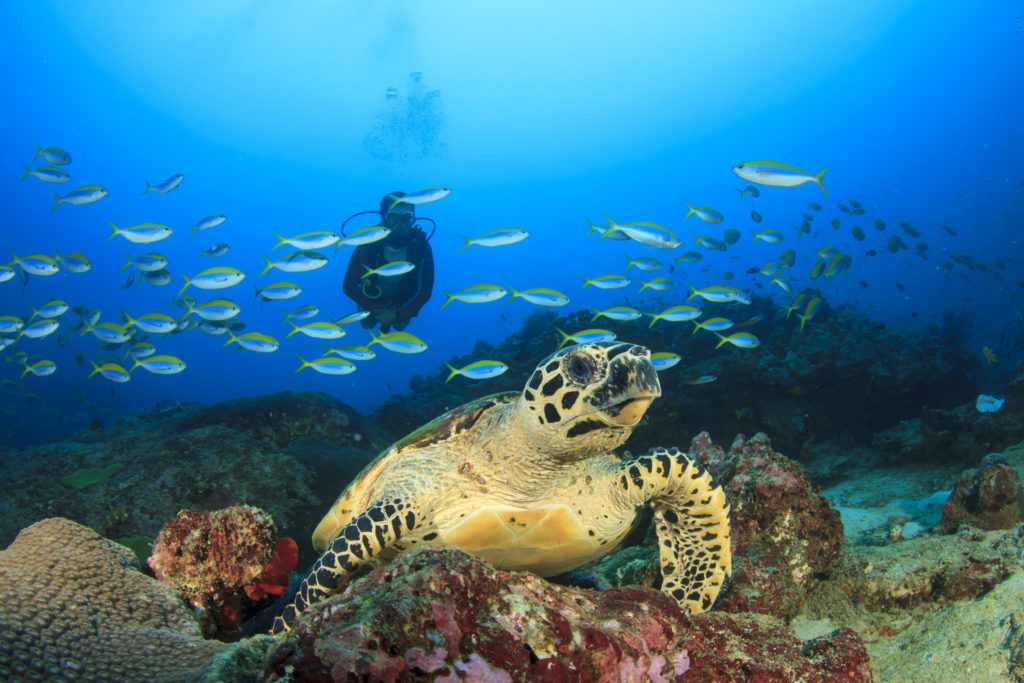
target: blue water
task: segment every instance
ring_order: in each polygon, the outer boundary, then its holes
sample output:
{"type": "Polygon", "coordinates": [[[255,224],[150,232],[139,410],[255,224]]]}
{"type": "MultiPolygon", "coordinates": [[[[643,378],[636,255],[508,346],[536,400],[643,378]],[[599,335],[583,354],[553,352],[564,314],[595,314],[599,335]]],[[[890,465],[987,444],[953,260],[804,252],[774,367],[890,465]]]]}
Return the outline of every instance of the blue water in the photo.
{"type": "MultiPolygon", "coordinates": [[[[91,258],[93,270],[0,283],[0,315],[26,316],[52,296],[102,311],[104,322],[151,312],[183,313],[171,303],[187,276],[214,265],[236,267],[248,274],[242,285],[219,291],[187,290],[202,301],[222,295],[241,304],[247,330],[271,334],[283,343],[273,355],[221,348],[225,338],[193,330],[156,342],[159,353],[181,357],[189,368],[175,377],[136,371],[128,384],[112,384],[75,363],[74,354],[103,358],[91,333],[58,347],[57,338],[23,339],[0,353],[5,359],[18,350],[57,362],[58,371],[4,388],[1,441],[18,444],[168,401],[210,401],[289,389],[325,391],[364,411],[483,340],[495,343],[514,331],[534,306],[524,301],[448,305],[443,293],[481,282],[560,289],[572,298],[562,312],[625,302],[650,311],[683,302],[687,285],[721,284],[726,270],[737,274],[731,284],[786,304],[793,298],[747,270],[795,247],[798,261],[788,273],[795,293],[813,284],[834,308],[843,305],[890,325],[925,331],[949,307],[973,316],[972,351],[990,345],[1006,368],[1020,358],[1024,200],[1023,12],[1009,3],[885,2],[848,3],[645,3],[639,11],[618,3],[185,2],[175,3],[41,2],[0,4],[0,49],[6,93],[0,126],[0,251],[23,254],[79,251],[91,258]],[[350,248],[343,246],[327,267],[310,273],[259,273],[280,234],[337,229],[349,214],[376,207],[383,194],[433,185],[450,186],[451,195],[418,211],[438,222],[432,244],[437,272],[433,297],[407,329],[430,344],[422,354],[402,355],[378,348],[378,357],[341,378],[294,369],[323,350],[321,341],[287,333],[283,311],[312,302],[328,320],[356,309],[340,290],[350,248]],[[581,274],[622,273],[626,254],[670,260],[693,247],[693,231],[720,237],[726,227],[742,231],[740,243],[681,272],[629,273],[635,283],[623,291],[581,290],[581,274]],[[794,188],[761,187],[761,198],[740,200],[733,165],[750,159],[778,159],[823,176],[829,199],[813,183],[794,188]],[[618,221],[653,220],[679,233],[684,246],[669,252],[587,235],[586,217],[600,223],[605,212],[618,221]],[[154,251],[169,257],[172,285],[122,288],[125,255],[154,251]],[[37,142],[69,151],[71,181],[59,186],[21,177],[37,142]],[[139,246],[110,235],[109,220],[121,226],[150,221],[175,228],[168,240],[139,246]],[[810,280],[816,250],[828,244],[854,256],[848,275],[810,280]],[[458,249],[466,237],[513,225],[530,231],[529,239],[508,247],[458,249]],[[92,205],[52,207],[53,196],[93,182],[109,188],[109,196],[92,205]],[[253,302],[253,284],[296,281],[305,291],[291,301],[253,302]],[[716,227],[685,219],[684,198],[722,210],[727,220],[716,227]],[[989,265],[988,274],[956,266],[948,282],[939,266],[955,252],[989,265]],[[638,296],[637,279],[669,274],[672,291],[638,296]],[[821,202],[812,233],[797,243],[794,229],[811,202],[821,202]],[[186,239],[190,225],[212,212],[227,215],[225,224],[186,239]],[[141,190],[176,173],[185,173],[182,186],[163,196],[141,190]],[[909,220],[929,246],[927,261],[915,254],[915,242],[896,227],[909,220]],[[753,243],[754,228],[781,230],[784,244],[753,243]],[[199,250],[221,241],[232,248],[221,260],[199,259],[199,250]],[[837,209],[851,197],[867,210],[857,221],[837,209]],[[884,239],[899,233],[911,249],[890,255],[884,239]],[[86,408],[71,389],[77,386],[95,406],[86,408]],[[866,241],[852,239],[853,224],[864,227],[866,241]],[[765,217],[758,227],[749,216],[753,207],[765,217]],[[871,225],[876,217],[889,224],[884,234],[871,225]],[[838,234],[827,223],[834,215],[843,221],[838,234]]],[[[370,336],[356,325],[340,343],[366,343],[370,336]]],[[[22,366],[4,362],[1,377],[16,380],[22,366]]],[[[78,317],[69,311],[61,320],[64,334],[78,317]]]]}

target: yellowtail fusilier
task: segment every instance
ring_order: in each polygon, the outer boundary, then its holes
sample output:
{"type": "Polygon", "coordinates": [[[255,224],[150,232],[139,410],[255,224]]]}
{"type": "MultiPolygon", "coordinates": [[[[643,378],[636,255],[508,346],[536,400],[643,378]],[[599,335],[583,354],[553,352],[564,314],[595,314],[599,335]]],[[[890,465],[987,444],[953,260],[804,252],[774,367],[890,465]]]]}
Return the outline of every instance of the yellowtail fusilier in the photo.
{"type": "Polygon", "coordinates": [[[89,271],[92,267],[91,261],[84,255],[79,252],[70,252],[62,255],[57,251],[55,246],[55,259],[60,266],[73,273],[84,273],[89,271]]]}
{"type": "Polygon", "coordinates": [[[204,289],[222,289],[238,284],[245,278],[245,274],[240,270],[229,267],[214,267],[200,272],[194,278],[189,278],[183,274],[185,283],[179,292],[179,297],[185,290],[189,285],[204,289]]]}
{"type": "Polygon", "coordinates": [[[24,321],[19,317],[11,315],[0,316],[0,334],[12,334],[18,332],[24,325],[24,321]]]}
{"type": "Polygon", "coordinates": [[[802,332],[807,321],[817,313],[823,300],[819,297],[815,297],[809,301],[804,313],[800,314],[798,312],[797,317],[801,320],[798,332],[802,332]]]}
{"type": "Polygon", "coordinates": [[[292,253],[273,261],[265,255],[266,267],[261,271],[260,276],[264,275],[269,269],[274,268],[286,272],[307,272],[318,269],[324,266],[328,263],[328,258],[317,252],[306,250],[300,250],[292,253]]]}
{"type": "Polygon", "coordinates": [[[614,341],[617,337],[616,333],[603,329],[593,328],[581,331],[574,334],[570,334],[556,327],[556,329],[562,336],[562,340],[558,347],[559,349],[567,343],[572,342],[576,344],[598,342],[614,341]]]}
{"type": "Polygon", "coordinates": [[[378,335],[371,331],[372,340],[365,346],[369,347],[374,344],[379,343],[387,349],[396,352],[409,354],[422,352],[428,348],[425,342],[412,334],[398,331],[394,331],[378,335]]]}
{"type": "Polygon", "coordinates": [[[125,383],[130,380],[130,376],[127,370],[120,365],[112,362],[100,365],[90,360],[93,367],[92,372],[88,375],[87,379],[92,377],[97,374],[110,381],[121,383],[125,383]]]}
{"type": "Polygon", "coordinates": [[[346,332],[340,327],[333,323],[321,321],[306,324],[302,326],[289,322],[293,329],[285,337],[289,337],[298,332],[313,338],[324,339],[338,339],[345,336],[346,332]]]}
{"type": "Polygon", "coordinates": [[[679,322],[691,320],[698,318],[702,313],[701,309],[691,306],[683,305],[679,305],[664,310],[657,314],[649,314],[652,318],[649,327],[653,327],[656,322],[660,320],[664,320],[670,322],[679,322]]]}
{"type": "Polygon", "coordinates": [[[325,248],[331,246],[337,245],[342,238],[340,234],[328,231],[318,231],[301,234],[294,237],[284,237],[276,232],[274,234],[278,239],[275,249],[286,244],[302,250],[312,250],[325,248]]]}
{"type": "Polygon", "coordinates": [[[443,186],[431,186],[416,190],[399,197],[392,196],[395,200],[393,204],[389,207],[389,211],[400,203],[406,203],[416,205],[436,201],[445,197],[452,191],[448,188],[443,186]]]}
{"type": "Polygon", "coordinates": [[[695,328],[693,334],[702,329],[714,332],[720,332],[731,328],[735,325],[733,321],[723,318],[718,317],[716,318],[712,318],[699,322],[694,321],[695,328]]]}
{"type": "Polygon", "coordinates": [[[308,367],[322,374],[333,375],[341,375],[348,374],[355,371],[356,367],[351,361],[342,358],[326,356],[309,361],[296,354],[301,362],[300,367],[295,371],[296,373],[308,367]]]}
{"type": "Polygon", "coordinates": [[[194,232],[205,230],[218,226],[226,221],[227,217],[222,214],[212,214],[205,217],[195,224],[191,226],[191,228],[187,238],[190,238],[194,232]]]}
{"type": "Polygon", "coordinates": [[[472,245],[489,246],[501,246],[513,244],[523,240],[530,235],[527,231],[519,228],[504,228],[485,233],[475,238],[460,236],[466,243],[458,250],[461,251],[472,245]]]}
{"type": "Polygon", "coordinates": [[[673,367],[680,362],[681,358],[679,354],[672,352],[657,352],[651,354],[651,362],[655,370],[659,372],[673,367]]]}
{"type": "Polygon", "coordinates": [[[739,332],[728,336],[717,333],[714,333],[722,340],[716,345],[716,349],[727,343],[731,344],[740,348],[748,349],[755,348],[761,344],[756,336],[748,332],[739,332]]]}
{"type": "Polygon", "coordinates": [[[663,249],[671,249],[677,247],[682,243],[680,238],[670,230],[653,222],[645,221],[636,221],[623,224],[617,224],[605,213],[605,217],[609,220],[609,228],[602,234],[602,238],[608,237],[613,231],[617,230],[626,234],[634,240],[646,245],[663,249]]]}
{"type": "Polygon", "coordinates": [[[718,251],[727,251],[728,245],[723,241],[717,238],[710,236],[702,236],[697,233],[694,233],[696,240],[695,245],[718,251]]]}
{"type": "Polygon", "coordinates": [[[123,310],[121,314],[125,322],[125,326],[133,326],[148,333],[155,334],[168,334],[174,331],[177,327],[178,321],[168,315],[159,313],[151,313],[142,315],[137,318],[132,317],[123,310]]]}
{"type": "Polygon", "coordinates": [[[104,343],[108,343],[117,344],[126,342],[131,338],[132,334],[128,327],[111,322],[97,322],[93,324],[86,324],[81,331],[79,335],[83,335],[87,332],[91,332],[104,343]]]}
{"type": "Polygon", "coordinates": [[[628,262],[626,269],[627,272],[631,266],[635,266],[641,270],[651,272],[655,271],[663,267],[663,263],[657,259],[650,257],[638,257],[634,259],[624,254],[628,262]]]}
{"type": "Polygon", "coordinates": [[[385,238],[391,233],[391,229],[380,225],[373,225],[360,228],[353,231],[340,240],[339,244],[343,244],[351,246],[359,246],[375,242],[385,238]]]}
{"type": "Polygon", "coordinates": [[[142,277],[139,282],[143,281],[153,286],[165,286],[170,284],[172,277],[166,269],[162,269],[156,271],[143,273],[142,277]]]}
{"type": "Polygon", "coordinates": [[[33,338],[43,338],[50,335],[58,329],[60,321],[52,319],[44,319],[39,321],[25,325],[20,329],[17,339],[24,337],[33,338]]]}
{"type": "Polygon", "coordinates": [[[23,378],[30,373],[36,376],[47,376],[52,374],[56,371],[57,367],[56,363],[50,360],[43,359],[30,364],[26,363],[23,370],[20,375],[20,378],[23,378]]]}
{"type": "Polygon", "coordinates": [[[254,299],[261,297],[263,301],[274,300],[284,300],[293,298],[301,293],[302,289],[299,285],[289,282],[276,282],[267,285],[261,288],[255,287],[254,299]]]}
{"type": "Polygon", "coordinates": [[[108,236],[108,240],[112,239],[115,235],[121,235],[129,241],[135,243],[151,243],[165,239],[171,235],[173,231],[170,227],[162,224],[150,223],[142,223],[124,228],[119,228],[111,221],[109,221],[112,228],[112,233],[108,236]]]}
{"type": "Polygon", "coordinates": [[[674,259],[674,264],[684,263],[689,264],[699,262],[703,257],[703,255],[697,252],[687,252],[674,259]]]}
{"type": "Polygon", "coordinates": [[[70,175],[65,171],[54,166],[40,166],[34,169],[25,166],[25,172],[20,181],[23,181],[31,175],[45,182],[58,184],[66,182],[70,180],[70,175]]]}
{"type": "Polygon", "coordinates": [[[102,186],[98,185],[84,185],[71,191],[62,197],[55,192],[53,193],[56,200],[49,213],[53,213],[60,204],[65,203],[73,205],[84,205],[93,203],[103,198],[108,194],[108,190],[102,186]]]}
{"type": "Polygon", "coordinates": [[[759,233],[757,232],[753,232],[755,239],[755,243],[760,240],[772,244],[780,243],[784,241],[784,236],[778,230],[768,229],[759,233]]]}
{"type": "Polygon", "coordinates": [[[641,317],[642,313],[634,308],[623,306],[615,306],[600,310],[590,308],[594,313],[591,322],[603,316],[613,320],[622,321],[626,321],[635,320],[641,317]]]}
{"type": "Polygon", "coordinates": [[[140,367],[154,374],[168,375],[177,374],[186,369],[186,365],[181,359],[168,355],[154,355],[143,359],[135,359],[129,373],[140,367]]]}
{"type": "Polygon", "coordinates": [[[715,209],[709,206],[694,207],[688,200],[683,199],[689,209],[684,219],[687,220],[693,215],[695,215],[706,223],[715,224],[721,223],[724,219],[723,215],[715,209]]]}
{"type": "Polygon", "coordinates": [[[131,345],[126,352],[125,359],[129,357],[136,359],[141,359],[149,357],[156,353],[156,348],[153,344],[146,342],[138,342],[131,345]]]}
{"type": "Polygon", "coordinates": [[[148,181],[145,181],[146,187],[142,194],[145,194],[151,191],[160,194],[165,194],[177,188],[184,179],[184,175],[180,173],[171,176],[165,180],[155,185],[151,185],[148,181]]]}
{"type": "Polygon", "coordinates": [[[327,344],[328,354],[333,354],[342,358],[355,361],[366,361],[377,357],[374,351],[362,345],[345,345],[337,347],[332,347],[327,344]]]}
{"type": "Polygon", "coordinates": [[[786,294],[792,293],[792,287],[790,283],[785,279],[780,277],[776,277],[771,280],[771,284],[774,284],[780,287],[786,294]]]}
{"type": "Polygon", "coordinates": [[[811,175],[794,166],[773,160],[756,160],[744,162],[733,167],[732,171],[740,177],[751,182],[767,186],[788,187],[798,186],[810,182],[817,183],[827,199],[827,195],[821,179],[828,167],[823,168],[819,173],[811,175]]]}
{"type": "Polygon", "coordinates": [[[39,254],[35,254],[18,257],[12,247],[12,260],[7,266],[17,265],[26,273],[39,276],[47,276],[55,274],[59,271],[59,266],[55,259],[45,255],[39,254]]]}
{"type": "Polygon", "coordinates": [[[200,257],[205,256],[212,258],[218,258],[228,253],[230,246],[226,243],[219,243],[211,247],[205,249],[201,249],[200,257]]]}
{"type": "Polygon", "coordinates": [[[31,320],[37,317],[49,319],[59,317],[69,310],[70,306],[67,302],[51,298],[47,303],[37,309],[32,307],[33,315],[28,319],[31,320]]]}
{"type": "Polygon", "coordinates": [[[563,306],[569,303],[569,297],[561,292],[548,288],[534,288],[518,291],[511,287],[508,288],[513,294],[506,303],[506,305],[510,303],[516,298],[521,298],[533,304],[538,305],[553,307],[563,306]]]}
{"type": "Polygon", "coordinates": [[[628,286],[632,281],[624,275],[614,274],[607,274],[598,276],[593,278],[589,278],[585,275],[581,273],[581,277],[583,277],[584,283],[581,288],[591,285],[600,289],[616,289],[628,286]]]}
{"type": "Polygon", "coordinates": [[[273,352],[279,349],[279,342],[274,338],[268,335],[256,332],[250,332],[236,336],[232,330],[228,329],[229,340],[222,345],[226,347],[234,342],[238,343],[240,347],[251,351],[264,353],[273,352]]]}
{"type": "Polygon", "coordinates": [[[41,148],[39,144],[35,142],[36,151],[31,160],[33,161],[41,155],[48,163],[61,166],[70,164],[72,160],[70,154],[64,150],[58,147],[53,147],[41,148]]]}
{"type": "Polygon", "coordinates": [[[444,382],[448,382],[456,376],[460,375],[476,380],[488,379],[499,376],[508,370],[508,365],[502,362],[494,360],[481,360],[457,369],[449,363],[445,363],[450,371],[450,373],[444,382]]]}
{"type": "Polygon", "coordinates": [[[129,266],[133,266],[143,272],[154,272],[166,268],[168,261],[166,257],[157,253],[147,253],[133,258],[129,252],[125,263],[119,269],[121,272],[129,266]]]}
{"type": "Polygon", "coordinates": [[[594,223],[587,218],[587,222],[589,226],[588,232],[588,236],[595,232],[595,231],[599,233],[599,237],[604,238],[608,238],[621,241],[631,239],[628,235],[618,230],[614,229],[608,234],[605,234],[610,226],[607,223],[598,225],[594,223]]]}
{"type": "Polygon", "coordinates": [[[687,286],[694,292],[686,299],[691,301],[694,297],[699,296],[707,301],[718,303],[722,303],[736,301],[743,292],[738,289],[726,286],[710,286],[703,289],[698,289],[691,284],[687,286]]]}
{"type": "Polygon", "coordinates": [[[308,319],[314,317],[319,313],[319,308],[316,306],[311,304],[298,307],[292,311],[286,313],[285,321],[287,322],[293,319],[300,320],[308,319]]]}
{"type": "Polygon", "coordinates": [[[668,278],[662,277],[658,277],[646,282],[641,282],[642,285],[639,292],[641,292],[649,288],[656,291],[664,291],[672,287],[672,283],[668,278]]]}
{"type": "Polygon", "coordinates": [[[342,325],[351,324],[362,320],[369,316],[371,312],[367,310],[358,310],[334,321],[335,324],[342,325]]]}
{"type": "Polygon", "coordinates": [[[394,261],[372,269],[368,266],[364,266],[365,272],[361,279],[374,275],[381,277],[393,277],[405,274],[411,271],[415,268],[415,264],[407,261],[394,261]]]}
{"type": "Polygon", "coordinates": [[[507,294],[507,290],[499,285],[485,283],[481,283],[464,288],[455,293],[452,293],[442,290],[447,298],[441,307],[442,309],[455,300],[461,301],[467,303],[485,303],[499,300],[507,294]]]}

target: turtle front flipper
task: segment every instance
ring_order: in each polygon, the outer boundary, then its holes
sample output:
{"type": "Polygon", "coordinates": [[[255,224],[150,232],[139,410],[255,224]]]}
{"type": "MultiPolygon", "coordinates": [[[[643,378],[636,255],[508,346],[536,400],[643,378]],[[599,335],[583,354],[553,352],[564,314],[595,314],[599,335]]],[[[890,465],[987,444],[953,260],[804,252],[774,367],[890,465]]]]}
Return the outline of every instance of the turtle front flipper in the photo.
{"type": "Polygon", "coordinates": [[[312,567],[302,582],[294,599],[274,621],[272,633],[290,630],[297,616],[308,607],[340,589],[358,569],[369,564],[387,548],[393,545],[400,537],[415,529],[418,520],[415,513],[407,503],[397,499],[376,502],[344,526],[312,567]]]}
{"type": "Polygon", "coordinates": [[[701,614],[711,608],[731,568],[729,507],[721,487],[712,484],[710,475],[704,468],[676,449],[658,449],[635,459],[618,464],[614,470],[616,491],[634,506],[649,502],[652,507],[659,544],[662,578],[661,590],[672,596],[687,613],[701,614]]]}

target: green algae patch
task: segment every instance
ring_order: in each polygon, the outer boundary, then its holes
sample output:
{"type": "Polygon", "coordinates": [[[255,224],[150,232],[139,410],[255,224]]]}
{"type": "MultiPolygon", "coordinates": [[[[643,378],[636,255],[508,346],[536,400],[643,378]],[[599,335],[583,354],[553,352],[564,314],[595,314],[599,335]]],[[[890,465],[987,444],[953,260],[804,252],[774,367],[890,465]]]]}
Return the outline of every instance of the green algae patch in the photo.
{"type": "Polygon", "coordinates": [[[143,536],[122,538],[117,540],[118,543],[132,550],[141,563],[145,566],[148,559],[151,554],[155,539],[143,536]]]}
{"type": "Polygon", "coordinates": [[[120,465],[114,465],[104,468],[90,468],[78,470],[62,478],[62,483],[67,486],[77,490],[81,490],[92,484],[108,480],[112,475],[118,471],[121,467],[120,465]]]}

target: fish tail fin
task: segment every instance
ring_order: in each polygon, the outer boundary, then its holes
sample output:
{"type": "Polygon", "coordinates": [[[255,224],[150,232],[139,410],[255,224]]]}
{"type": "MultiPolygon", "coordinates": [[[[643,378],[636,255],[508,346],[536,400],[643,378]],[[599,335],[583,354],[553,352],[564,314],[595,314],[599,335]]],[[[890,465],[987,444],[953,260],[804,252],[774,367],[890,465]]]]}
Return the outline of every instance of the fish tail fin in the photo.
{"type": "Polygon", "coordinates": [[[195,225],[193,224],[194,225],[190,225],[190,231],[185,239],[189,239],[195,231],[195,225]]]}
{"type": "Polygon", "coordinates": [[[125,269],[130,265],[132,261],[130,252],[126,252],[126,260],[119,270],[119,272],[123,271],[125,269]]]}
{"type": "Polygon", "coordinates": [[[703,323],[701,323],[695,320],[691,321],[695,326],[695,329],[694,329],[692,334],[696,334],[703,327],[703,323]]]}
{"type": "Polygon", "coordinates": [[[741,202],[744,196],[745,196],[746,190],[744,187],[743,189],[737,188],[733,188],[740,193],[740,198],[741,202]]]}
{"type": "Polygon", "coordinates": [[[42,152],[43,151],[38,142],[34,142],[34,143],[36,150],[34,155],[30,161],[34,161],[42,152]]]}
{"type": "Polygon", "coordinates": [[[593,308],[589,308],[589,310],[593,311],[594,313],[593,317],[592,317],[590,322],[594,322],[596,320],[602,315],[602,311],[598,311],[598,310],[593,308]]]}
{"type": "Polygon", "coordinates": [[[296,352],[296,357],[300,360],[301,364],[295,371],[297,373],[310,365],[310,363],[303,358],[296,352]]]}
{"type": "Polygon", "coordinates": [[[822,180],[823,176],[828,169],[828,165],[819,172],[813,176],[814,180],[819,186],[823,193],[826,199],[828,199],[827,191],[825,189],[822,180]]]}
{"type": "Polygon", "coordinates": [[[473,243],[473,238],[471,238],[460,235],[460,238],[464,240],[465,244],[457,251],[460,252],[465,249],[473,243]]]}
{"type": "Polygon", "coordinates": [[[96,362],[91,359],[89,359],[90,364],[92,365],[93,369],[87,377],[87,379],[90,378],[100,371],[100,367],[96,362]]]}
{"type": "Polygon", "coordinates": [[[643,283],[639,291],[638,289],[638,294],[648,287],[650,283],[643,283]]]}
{"type": "Polygon", "coordinates": [[[449,304],[454,300],[455,295],[447,291],[443,290],[441,291],[447,296],[446,301],[442,304],[441,309],[445,308],[449,304]]]}
{"type": "Polygon", "coordinates": [[[695,240],[695,246],[700,246],[702,237],[696,232],[694,232],[695,240]]]}
{"type": "Polygon", "coordinates": [[[292,327],[293,328],[290,332],[286,334],[286,338],[291,336],[300,330],[299,326],[294,323],[295,322],[287,321],[292,327]]]}
{"type": "Polygon", "coordinates": [[[128,373],[131,374],[135,369],[141,365],[139,359],[133,357],[133,362],[132,367],[128,369],[128,373]]]}
{"type": "Polygon", "coordinates": [[[142,193],[142,195],[144,195],[152,189],[152,186],[147,182],[149,181],[145,181],[146,188],[145,189],[142,193]]]}
{"type": "MultiPolygon", "coordinates": [[[[694,207],[684,198],[684,201],[688,207],[688,211],[684,219],[684,220],[688,220],[695,211],[694,207]]],[[[741,197],[742,199],[742,194],[741,197]]]]}
{"type": "Polygon", "coordinates": [[[595,230],[599,230],[598,226],[592,222],[589,218],[585,217],[585,219],[589,226],[588,230],[587,235],[588,236],[594,232],[595,230]]]}
{"type": "Polygon", "coordinates": [[[720,338],[720,339],[719,343],[715,346],[715,350],[719,348],[723,345],[727,343],[728,339],[726,336],[721,334],[717,332],[714,333],[720,338]]]}
{"type": "Polygon", "coordinates": [[[581,277],[584,279],[584,283],[581,287],[581,290],[582,289],[591,284],[594,282],[585,275],[586,274],[580,273],[581,277]]]}
{"type": "Polygon", "coordinates": [[[507,289],[513,294],[506,300],[506,305],[510,304],[512,300],[520,295],[520,293],[514,289],[510,284],[507,289]]]}
{"type": "Polygon", "coordinates": [[[446,383],[459,374],[460,371],[454,367],[450,364],[446,362],[445,364],[450,371],[450,373],[445,381],[446,383]]]}
{"type": "Polygon", "coordinates": [[[112,233],[107,237],[108,241],[120,232],[120,229],[114,224],[112,220],[107,222],[109,222],[112,227],[112,233]]]}
{"type": "Polygon", "coordinates": [[[233,331],[229,327],[227,331],[229,338],[221,347],[226,347],[233,342],[237,341],[238,337],[234,335],[233,331]]]}
{"type": "Polygon", "coordinates": [[[368,266],[364,264],[363,268],[367,271],[361,277],[360,279],[363,279],[367,277],[373,273],[373,269],[368,266]]]}
{"type": "Polygon", "coordinates": [[[49,213],[53,213],[59,205],[63,200],[57,192],[52,192],[56,200],[54,204],[49,213]]]}
{"type": "Polygon", "coordinates": [[[690,283],[687,283],[687,286],[691,289],[693,293],[687,298],[687,302],[693,299],[694,297],[699,295],[699,290],[694,286],[690,283]]]}
{"type": "Polygon", "coordinates": [[[181,296],[189,285],[191,281],[183,272],[182,276],[185,281],[185,283],[179,292],[178,296],[181,296]]]}
{"type": "Polygon", "coordinates": [[[275,231],[273,233],[278,240],[278,242],[273,249],[279,248],[281,246],[287,243],[287,239],[275,231]]]}
{"type": "Polygon", "coordinates": [[[205,254],[205,250],[201,247],[200,248],[200,253],[199,257],[202,258],[205,254]]]}
{"type": "Polygon", "coordinates": [[[259,287],[254,285],[254,296],[253,301],[255,301],[259,296],[261,291],[259,287]]]}
{"type": "Polygon", "coordinates": [[[562,339],[561,343],[556,347],[559,349],[567,343],[572,337],[572,336],[556,326],[556,330],[562,335],[562,339]]]}
{"type": "Polygon", "coordinates": [[[24,181],[31,173],[31,168],[30,170],[28,166],[24,166],[25,170],[25,172],[21,178],[20,177],[20,181],[24,181]]]}
{"type": "Polygon", "coordinates": [[[648,326],[650,328],[652,328],[655,323],[659,320],[661,316],[658,314],[648,314],[646,315],[650,315],[652,319],[648,326]]]}
{"type": "Polygon", "coordinates": [[[264,256],[267,265],[264,268],[259,275],[261,278],[273,265],[273,263],[269,257],[265,255],[264,256]]]}

